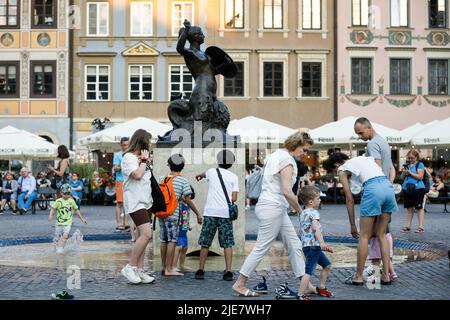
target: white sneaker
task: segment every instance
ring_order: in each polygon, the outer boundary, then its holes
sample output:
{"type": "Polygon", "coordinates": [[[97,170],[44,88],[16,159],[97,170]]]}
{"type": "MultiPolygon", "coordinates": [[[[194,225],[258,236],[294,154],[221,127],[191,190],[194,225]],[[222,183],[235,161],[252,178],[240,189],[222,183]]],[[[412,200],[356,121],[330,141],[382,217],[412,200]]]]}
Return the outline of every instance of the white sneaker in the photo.
{"type": "Polygon", "coordinates": [[[130,282],[134,284],[138,284],[142,282],[140,276],[139,276],[137,271],[137,267],[133,267],[128,264],[121,270],[121,274],[130,282]]]}
{"type": "Polygon", "coordinates": [[[140,269],[137,269],[137,273],[140,278],[142,283],[147,284],[153,283],[155,280],[155,278],[145,273],[144,270],[140,269]]]}

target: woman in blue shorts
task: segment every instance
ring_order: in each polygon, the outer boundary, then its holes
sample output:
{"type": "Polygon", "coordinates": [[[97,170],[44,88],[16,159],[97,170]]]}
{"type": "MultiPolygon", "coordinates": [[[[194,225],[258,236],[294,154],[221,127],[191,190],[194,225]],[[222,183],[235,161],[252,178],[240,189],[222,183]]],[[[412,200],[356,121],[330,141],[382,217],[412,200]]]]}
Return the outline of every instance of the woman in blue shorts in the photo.
{"type": "MultiPolygon", "coordinates": [[[[335,153],[328,159],[328,165],[333,168],[337,169],[339,175],[339,179],[342,184],[345,193],[347,210],[351,227],[351,233],[354,238],[359,238],[357,258],[357,267],[356,274],[345,282],[348,284],[357,285],[363,285],[363,272],[368,253],[368,243],[374,232],[379,241],[383,265],[389,266],[390,259],[389,244],[386,237],[386,230],[391,218],[391,213],[398,211],[398,209],[392,184],[389,181],[382,171],[381,167],[377,165],[373,157],[357,157],[350,159],[346,154],[340,153],[335,153]],[[359,235],[355,222],[354,205],[354,201],[352,193],[350,189],[350,183],[358,185],[362,185],[364,190],[360,206],[360,231],[359,235]]],[[[381,279],[381,284],[387,285],[391,284],[390,276],[388,272],[384,272],[381,279]]]]}

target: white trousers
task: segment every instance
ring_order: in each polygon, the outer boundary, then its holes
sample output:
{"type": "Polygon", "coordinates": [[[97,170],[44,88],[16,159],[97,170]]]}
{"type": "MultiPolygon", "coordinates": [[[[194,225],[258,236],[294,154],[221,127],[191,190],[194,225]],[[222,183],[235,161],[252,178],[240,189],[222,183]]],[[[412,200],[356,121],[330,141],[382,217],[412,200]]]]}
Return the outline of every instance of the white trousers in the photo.
{"type": "Polygon", "coordinates": [[[305,274],[305,262],[301,242],[287,213],[287,209],[284,206],[263,204],[257,203],[255,210],[255,214],[259,222],[259,229],[256,243],[252,251],[245,261],[240,270],[241,275],[249,278],[251,274],[257,267],[269,250],[279,234],[281,234],[282,241],[288,253],[293,272],[298,279],[305,274]]]}

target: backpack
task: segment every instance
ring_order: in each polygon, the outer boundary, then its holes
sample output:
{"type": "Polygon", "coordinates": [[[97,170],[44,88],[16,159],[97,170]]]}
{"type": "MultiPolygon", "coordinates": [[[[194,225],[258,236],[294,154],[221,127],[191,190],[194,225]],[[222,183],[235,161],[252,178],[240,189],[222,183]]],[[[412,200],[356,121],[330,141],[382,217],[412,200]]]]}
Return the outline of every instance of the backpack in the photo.
{"type": "Polygon", "coordinates": [[[252,199],[258,199],[261,193],[262,189],[262,184],[264,176],[264,174],[263,169],[260,169],[249,175],[246,181],[246,197],[252,199]]]}
{"type": "Polygon", "coordinates": [[[173,185],[173,181],[175,177],[180,176],[178,174],[171,177],[167,176],[159,183],[159,187],[162,192],[164,196],[166,206],[166,210],[162,211],[154,212],[155,216],[159,218],[164,219],[172,215],[178,208],[178,202],[177,197],[175,193],[173,185]]]}
{"type": "Polygon", "coordinates": [[[422,180],[425,186],[425,193],[428,193],[430,190],[431,184],[429,176],[429,174],[426,168],[424,170],[424,175],[422,180]]]}

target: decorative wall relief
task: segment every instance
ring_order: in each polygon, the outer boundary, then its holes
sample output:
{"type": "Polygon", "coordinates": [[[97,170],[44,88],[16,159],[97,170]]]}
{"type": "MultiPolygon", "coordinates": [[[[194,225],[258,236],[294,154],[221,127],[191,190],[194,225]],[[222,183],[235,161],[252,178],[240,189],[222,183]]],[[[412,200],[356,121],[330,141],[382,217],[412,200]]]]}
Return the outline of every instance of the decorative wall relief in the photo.
{"type": "Polygon", "coordinates": [[[28,98],[29,94],[29,52],[27,51],[22,51],[21,56],[21,73],[22,71],[21,78],[21,95],[24,99],[28,98]]]}
{"type": "Polygon", "coordinates": [[[422,84],[423,80],[423,76],[417,76],[417,79],[416,77],[418,84],[417,90],[418,100],[418,105],[421,106],[422,104],[422,99],[423,89],[422,84]]]}
{"type": "Polygon", "coordinates": [[[431,100],[428,95],[423,95],[424,98],[429,104],[439,108],[450,106],[450,98],[447,97],[449,96],[444,96],[446,97],[440,100],[431,100]]]}
{"type": "Polygon", "coordinates": [[[386,100],[392,105],[396,107],[401,108],[407,107],[413,104],[417,98],[417,96],[407,99],[396,99],[385,96],[386,100]]]}
{"type": "Polygon", "coordinates": [[[22,12],[21,13],[21,17],[22,29],[29,29],[30,27],[29,23],[30,19],[29,10],[30,4],[30,0],[22,0],[21,3],[21,8],[22,12]]]}
{"type": "Polygon", "coordinates": [[[355,44],[369,44],[373,41],[374,37],[371,31],[369,30],[353,30],[355,31],[351,32],[350,37],[351,41],[355,44]]]}
{"type": "Polygon", "coordinates": [[[340,89],[340,96],[341,94],[340,102],[343,103],[345,102],[345,77],[343,74],[341,78],[340,89]]]}
{"type": "Polygon", "coordinates": [[[450,41],[450,39],[449,35],[445,32],[430,32],[427,37],[427,40],[430,45],[435,46],[447,46],[450,41]]]}
{"type": "Polygon", "coordinates": [[[390,31],[389,34],[389,44],[392,45],[411,45],[412,39],[412,35],[410,31],[390,31]]]}
{"type": "Polygon", "coordinates": [[[0,38],[0,42],[4,47],[8,47],[12,45],[14,42],[14,38],[12,34],[10,33],[4,33],[0,38]]]}
{"type": "Polygon", "coordinates": [[[379,102],[380,104],[384,102],[383,100],[384,88],[384,76],[382,76],[377,82],[378,86],[379,102]]]}
{"type": "Polygon", "coordinates": [[[51,42],[51,38],[49,34],[47,33],[40,33],[37,38],[37,42],[39,45],[43,47],[47,47],[50,43],[51,42]]]}
{"type": "Polygon", "coordinates": [[[66,81],[65,83],[66,75],[66,54],[62,51],[58,53],[58,64],[57,68],[58,72],[58,82],[57,80],[58,86],[58,95],[61,99],[65,97],[65,87],[66,81]]]}
{"type": "Polygon", "coordinates": [[[365,107],[369,105],[375,101],[378,97],[378,95],[365,99],[360,99],[352,98],[352,96],[350,95],[345,95],[346,98],[352,103],[361,107],[365,107]]]}

